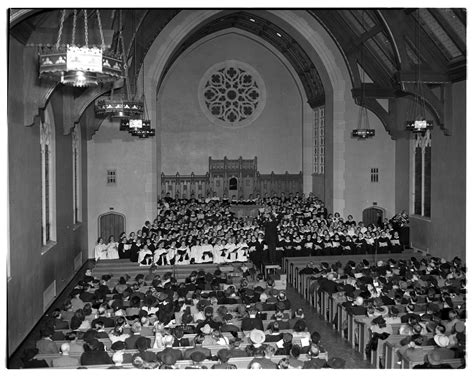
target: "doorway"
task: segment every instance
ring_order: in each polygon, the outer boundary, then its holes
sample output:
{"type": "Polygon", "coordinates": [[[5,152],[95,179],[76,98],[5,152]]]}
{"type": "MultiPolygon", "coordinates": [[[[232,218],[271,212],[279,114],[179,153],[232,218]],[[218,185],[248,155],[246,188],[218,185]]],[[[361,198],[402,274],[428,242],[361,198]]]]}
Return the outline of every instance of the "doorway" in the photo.
{"type": "Polygon", "coordinates": [[[125,216],[122,214],[114,212],[109,212],[99,216],[99,221],[98,219],[99,227],[99,236],[103,238],[104,242],[107,243],[110,235],[114,236],[115,241],[119,242],[119,235],[125,231],[125,216]]]}

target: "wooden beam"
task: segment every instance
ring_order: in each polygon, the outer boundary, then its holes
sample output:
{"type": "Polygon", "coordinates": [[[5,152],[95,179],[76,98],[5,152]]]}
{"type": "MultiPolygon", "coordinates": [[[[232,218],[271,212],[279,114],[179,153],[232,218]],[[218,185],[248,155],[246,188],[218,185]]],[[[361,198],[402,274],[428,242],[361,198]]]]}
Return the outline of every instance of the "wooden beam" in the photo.
{"type": "Polygon", "coordinates": [[[381,87],[376,84],[370,83],[362,83],[360,87],[356,87],[352,89],[352,94],[353,98],[365,96],[363,97],[367,98],[393,98],[397,97],[397,90],[392,87],[381,87]]]}
{"type": "Polygon", "coordinates": [[[441,26],[456,46],[461,52],[464,55],[466,55],[466,43],[460,38],[451,25],[445,19],[445,18],[440,15],[439,10],[435,9],[430,9],[429,11],[436,20],[441,26]]]}
{"type": "Polygon", "coordinates": [[[384,30],[383,26],[380,24],[376,24],[376,25],[366,32],[362,34],[357,38],[353,39],[352,43],[352,47],[348,50],[348,54],[351,54],[358,50],[360,45],[361,45],[367,40],[372,38],[376,35],[384,30]]]}
{"type": "Polygon", "coordinates": [[[420,81],[424,83],[446,83],[450,82],[449,76],[445,73],[441,72],[431,72],[423,71],[418,73],[416,70],[411,70],[409,71],[405,71],[397,72],[396,75],[397,79],[404,85],[406,83],[414,83],[420,81]]]}

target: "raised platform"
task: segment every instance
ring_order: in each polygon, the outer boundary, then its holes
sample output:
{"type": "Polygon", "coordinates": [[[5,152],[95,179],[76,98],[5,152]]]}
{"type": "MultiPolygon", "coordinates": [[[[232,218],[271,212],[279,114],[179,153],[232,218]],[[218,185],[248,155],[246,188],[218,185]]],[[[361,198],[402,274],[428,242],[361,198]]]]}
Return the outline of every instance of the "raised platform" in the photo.
{"type": "MultiPolygon", "coordinates": [[[[111,281],[118,281],[120,277],[127,274],[133,278],[140,273],[145,275],[149,272],[150,268],[149,266],[140,266],[136,263],[123,259],[116,260],[98,260],[92,271],[92,275],[97,278],[99,278],[103,275],[108,274],[112,275],[111,281]]],[[[249,268],[253,267],[252,262],[243,263],[236,262],[228,264],[197,264],[168,266],[157,266],[155,273],[161,275],[167,272],[172,272],[178,281],[183,280],[193,271],[203,270],[205,272],[213,273],[218,269],[227,273],[237,273],[241,272],[240,267],[245,266],[249,268]]]]}

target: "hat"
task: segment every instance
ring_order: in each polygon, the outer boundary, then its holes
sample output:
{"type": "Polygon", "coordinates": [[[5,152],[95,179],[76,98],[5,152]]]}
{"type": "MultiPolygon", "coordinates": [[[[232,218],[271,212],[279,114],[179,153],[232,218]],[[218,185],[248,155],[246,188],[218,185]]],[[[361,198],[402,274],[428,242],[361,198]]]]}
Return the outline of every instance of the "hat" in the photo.
{"type": "Polygon", "coordinates": [[[465,323],[460,321],[458,322],[456,322],[454,326],[454,329],[456,333],[463,333],[465,330],[465,323]]]}
{"type": "Polygon", "coordinates": [[[173,365],[176,363],[177,359],[174,353],[164,353],[161,357],[163,364],[168,365],[173,365]]]}
{"type": "Polygon", "coordinates": [[[335,369],[344,369],[345,365],[345,360],[341,358],[337,357],[331,357],[327,362],[327,364],[330,368],[335,369]]]}
{"type": "Polygon", "coordinates": [[[281,291],[278,295],[278,300],[283,301],[285,301],[287,298],[286,293],[283,291],[281,291]]]}
{"type": "Polygon", "coordinates": [[[443,334],[439,334],[434,336],[434,340],[437,345],[442,348],[445,348],[449,346],[449,337],[443,334]]]}
{"type": "Polygon", "coordinates": [[[429,363],[432,365],[438,365],[442,363],[443,356],[441,351],[440,350],[435,348],[435,349],[427,354],[427,358],[429,363]]]}
{"type": "Polygon", "coordinates": [[[204,353],[197,351],[195,352],[193,352],[190,356],[191,360],[195,362],[202,362],[205,358],[206,357],[204,353]]]}
{"type": "Polygon", "coordinates": [[[203,334],[208,335],[212,333],[212,329],[209,324],[207,324],[203,326],[200,330],[203,334]]]}
{"type": "Polygon", "coordinates": [[[230,350],[223,348],[225,349],[220,349],[217,353],[218,358],[223,362],[227,362],[230,358],[231,357],[231,353],[230,350]]]}
{"type": "Polygon", "coordinates": [[[121,341],[116,341],[111,345],[111,349],[115,351],[123,350],[126,349],[126,345],[125,342],[121,341]]]}
{"type": "Polygon", "coordinates": [[[189,313],[185,313],[182,315],[181,322],[184,324],[188,324],[192,322],[193,322],[193,316],[189,313]]]}
{"type": "Polygon", "coordinates": [[[168,297],[168,295],[164,292],[159,292],[157,296],[157,297],[159,301],[163,301],[167,299],[168,297]]]}
{"type": "Polygon", "coordinates": [[[265,340],[265,334],[263,331],[256,329],[255,329],[251,331],[249,337],[252,343],[257,344],[262,344],[265,340]]]}

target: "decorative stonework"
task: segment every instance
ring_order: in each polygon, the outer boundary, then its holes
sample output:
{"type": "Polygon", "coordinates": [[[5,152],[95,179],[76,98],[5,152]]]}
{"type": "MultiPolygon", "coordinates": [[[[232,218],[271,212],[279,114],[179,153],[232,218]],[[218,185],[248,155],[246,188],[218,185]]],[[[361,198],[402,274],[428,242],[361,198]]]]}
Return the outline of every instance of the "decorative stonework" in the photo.
{"type": "Polygon", "coordinates": [[[199,87],[198,94],[199,102],[202,110],[208,119],[214,124],[229,128],[237,128],[246,126],[252,123],[261,113],[265,105],[266,99],[266,92],[264,82],[256,70],[248,64],[234,60],[229,60],[217,64],[208,69],[201,80],[199,87]]]}

